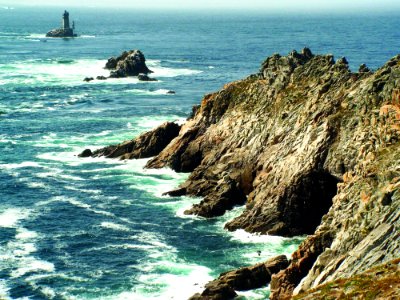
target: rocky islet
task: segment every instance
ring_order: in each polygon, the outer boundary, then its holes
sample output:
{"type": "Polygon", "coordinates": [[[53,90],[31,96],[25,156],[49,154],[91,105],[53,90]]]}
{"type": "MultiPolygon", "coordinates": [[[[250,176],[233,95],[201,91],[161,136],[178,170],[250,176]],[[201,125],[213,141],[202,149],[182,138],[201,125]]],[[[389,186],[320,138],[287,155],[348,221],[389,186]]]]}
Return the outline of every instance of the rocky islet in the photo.
{"type": "MultiPolygon", "coordinates": [[[[150,77],[149,74],[154,73],[146,66],[146,59],[144,55],[141,51],[136,49],[136,50],[125,51],[117,57],[112,57],[108,59],[106,63],[104,68],[110,70],[110,75],[107,77],[101,75],[96,77],[97,80],[105,80],[108,78],[117,78],[136,77],[140,81],[157,81],[157,79],[150,77]]],[[[94,77],[85,77],[82,81],[89,82],[95,79],[94,77]]]]}
{"type": "MultiPolygon", "coordinates": [[[[398,147],[400,140],[400,56],[396,56],[373,73],[363,64],[357,73],[351,71],[345,58],[335,60],[332,55],[315,55],[307,48],[299,52],[294,51],[285,56],[275,54],[267,58],[262,65],[259,73],[226,85],[220,91],[205,96],[200,106],[193,109],[192,117],[159,144],[155,142],[157,129],[147,133],[154,138],[144,139],[143,135],[118,147],[106,147],[91,154],[122,158],[139,158],[142,152],[155,157],[149,160],[146,167],[155,168],[169,167],[179,172],[192,172],[186,182],[168,194],[172,196],[187,195],[200,196],[204,199],[185,213],[208,217],[218,216],[237,205],[247,205],[243,214],[226,224],[228,230],[244,229],[249,232],[287,236],[309,234],[293,255],[288,267],[271,277],[271,299],[284,299],[341,278],[349,278],[385,262],[398,258],[399,240],[399,218],[400,154],[398,147]],[[157,146],[157,151],[146,152],[146,143],[157,146]]],[[[230,287],[225,286],[221,291],[231,294],[230,287]]]]}

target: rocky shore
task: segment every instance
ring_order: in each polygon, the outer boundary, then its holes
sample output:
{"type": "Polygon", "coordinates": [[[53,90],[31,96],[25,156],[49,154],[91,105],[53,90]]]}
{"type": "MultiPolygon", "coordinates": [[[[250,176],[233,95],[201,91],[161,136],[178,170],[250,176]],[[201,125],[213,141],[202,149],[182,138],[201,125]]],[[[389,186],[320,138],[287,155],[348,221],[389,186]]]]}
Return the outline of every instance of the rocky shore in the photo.
{"type": "MultiPolygon", "coordinates": [[[[336,280],[353,277],[370,269],[398,258],[400,246],[400,211],[399,207],[400,167],[400,55],[393,58],[375,72],[362,65],[357,73],[351,71],[345,58],[336,59],[331,55],[315,55],[307,48],[299,52],[293,51],[285,57],[275,53],[264,61],[259,72],[245,79],[227,84],[219,91],[205,96],[200,105],[194,108],[192,117],[182,126],[162,126],[131,141],[92,152],[86,149],[86,156],[99,155],[121,159],[156,156],[147,162],[147,168],[169,167],[178,172],[192,172],[187,181],[168,194],[172,196],[189,195],[204,197],[202,201],[184,213],[206,217],[220,216],[237,205],[246,205],[245,213],[225,224],[228,230],[244,229],[249,232],[284,236],[309,235],[293,255],[287,268],[271,276],[271,299],[287,299],[336,280]]],[[[196,295],[197,299],[215,299],[204,295],[196,295]]]]}

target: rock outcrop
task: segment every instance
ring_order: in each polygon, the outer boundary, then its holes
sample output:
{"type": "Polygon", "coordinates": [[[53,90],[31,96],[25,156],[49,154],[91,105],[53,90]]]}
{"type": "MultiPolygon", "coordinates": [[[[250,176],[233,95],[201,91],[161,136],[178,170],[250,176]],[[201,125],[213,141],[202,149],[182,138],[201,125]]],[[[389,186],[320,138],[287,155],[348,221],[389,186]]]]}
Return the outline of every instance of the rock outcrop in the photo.
{"type": "Polygon", "coordinates": [[[193,110],[193,115],[181,128],[179,134],[155,157],[147,162],[147,168],[170,167],[179,172],[192,172],[187,181],[175,190],[170,192],[171,196],[186,195],[200,196],[204,199],[186,212],[206,217],[219,216],[236,205],[246,204],[244,213],[225,225],[228,230],[244,229],[249,232],[288,236],[310,234],[294,254],[288,268],[273,276],[271,283],[271,299],[283,299],[337,279],[352,276],[384,262],[397,258],[400,244],[400,192],[400,88],[400,54],[372,73],[365,65],[356,73],[351,71],[345,58],[335,60],[332,55],[313,55],[308,48],[299,53],[293,50],[288,56],[272,55],[263,63],[260,72],[245,79],[225,85],[222,90],[205,96],[200,105],[193,110]]]}
{"type": "Polygon", "coordinates": [[[235,291],[244,291],[263,287],[268,285],[272,275],[287,267],[288,263],[286,256],[282,255],[269,259],[268,261],[249,267],[245,267],[240,269],[227,272],[221,274],[218,279],[212,281],[205,285],[205,290],[200,294],[196,294],[190,298],[191,300],[212,299],[232,299],[237,295],[235,291]]]}
{"type": "Polygon", "coordinates": [[[154,156],[160,153],[174,138],[178,136],[180,128],[180,125],[173,122],[166,122],[155,129],[151,131],[147,132],[132,140],[123,142],[122,144],[108,146],[92,152],[91,149],[85,149],[82,153],[77,156],[82,157],[88,157],[90,156],[95,157],[104,156],[110,158],[131,159],[146,158],[154,156]]]}
{"type": "Polygon", "coordinates": [[[46,37],[58,38],[62,38],[77,37],[77,36],[78,35],[74,34],[73,29],[69,28],[65,29],[61,28],[57,29],[54,29],[50,31],[46,34],[46,37]]]}
{"type": "Polygon", "coordinates": [[[128,51],[125,51],[119,56],[117,58],[113,57],[108,60],[104,68],[111,70],[110,77],[113,78],[118,78],[132,76],[137,76],[142,73],[146,75],[153,72],[147,67],[145,62],[146,60],[144,54],[139,50],[132,50],[128,51]]]}

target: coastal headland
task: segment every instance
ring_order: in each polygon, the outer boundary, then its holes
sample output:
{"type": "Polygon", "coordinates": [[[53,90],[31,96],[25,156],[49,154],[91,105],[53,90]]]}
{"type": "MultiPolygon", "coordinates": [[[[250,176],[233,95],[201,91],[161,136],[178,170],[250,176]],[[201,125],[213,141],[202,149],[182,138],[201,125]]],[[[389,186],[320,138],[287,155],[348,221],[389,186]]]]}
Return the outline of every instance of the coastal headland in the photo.
{"type": "MultiPolygon", "coordinates": [[[[362,64],[357,72],[350,70],[346,58],[334,59],[334,55],[315,55],[306,47],[301,52],[293,51],[286,56],[275,54],[267,58],[262,64],[259,72],[244,79],[227,84],[219,91],[206,95],[183,125],[167,123],[130,141],[93,151],[85,150],[85,156],[102,156],[124,159],[154,157],[146,164],[147,169],[168,167],[178,172],[192,172],[187,181],[167,194],[171,196],[191,195],[203,197],[202,201],[184,212],[208,218],[220,216],[237,205],[246,205],[243,214],[225,224],[227,230],[243,229],[253,233],[286,236],[308,235],[283,270],[276,269],[271,279],[271,299],[288,299],[295,295],[297,299],[308,299],[307,292],[317,293],[318,287],[328,287],[330,282],[352,278],[385,264],[388,274],[398,274],[398,250],[400,246],[400,211],[399,207],[400,167],[400,55],[392,58],[379,69],[372,71],[362,64]]],[[[229,291],[228,297],[234,297],[229,288],[217,289],[214,294],[198,294],[195,299],[223,299],[219,291],[229,291]]],[[[400,296],[395,282],[392,286],[386,285],[380,295],[400,296]]],[[[368,283],[360,286],[354,285],[351,294],[358,290],[368,291],[368,283]]],[[[348,291],[343,287],[340,291],[345,297],[348,291]]],[[[260,268],[247,268],[258,273],[260,268]]],[[[233,281],[222,279],[224,285],[233,281]]],[[[378,288],[374,296],[380,297],[378,288]]]]}

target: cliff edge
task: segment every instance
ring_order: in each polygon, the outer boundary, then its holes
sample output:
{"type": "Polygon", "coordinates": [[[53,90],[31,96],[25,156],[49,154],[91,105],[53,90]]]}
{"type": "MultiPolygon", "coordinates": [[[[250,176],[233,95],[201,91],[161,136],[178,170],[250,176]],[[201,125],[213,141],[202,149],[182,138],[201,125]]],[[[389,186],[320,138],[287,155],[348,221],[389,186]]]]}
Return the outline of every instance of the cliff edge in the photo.
{"type": "MultiPolygon", "coordinates": [[[[205,96],[200,105],[194,108],[193,115],[180,129],[179,133],[147,164],[148,168],[169,167],[179,172],[191,172],[190,178],[177,189],[170,192],[170,196],[189,195],[202,196],[203,200],[185,212],[207,217],[220,216],[237,205],[246,205],[245,213],[226,224],[228,230],[244,229],[249,232],[287,236],[309,234],[293,255],[289,267],[271,277],[271,299],[283,299],[336,279],[352,276],[384,262],[398,258],[399,236],[400,137],[400,55],[393,58],[373,73],[363,64],[357,73],[351,71],[345,58],[335,60],[332,55],[315,55],[307,48],[300,53],[295,51],[286,56],[275,54],[265,60],[259,73],[226,85],[220,91],[205,96]]],[[[113,149],[121,158],[132,157],[127,150],[113,149]]]]}

